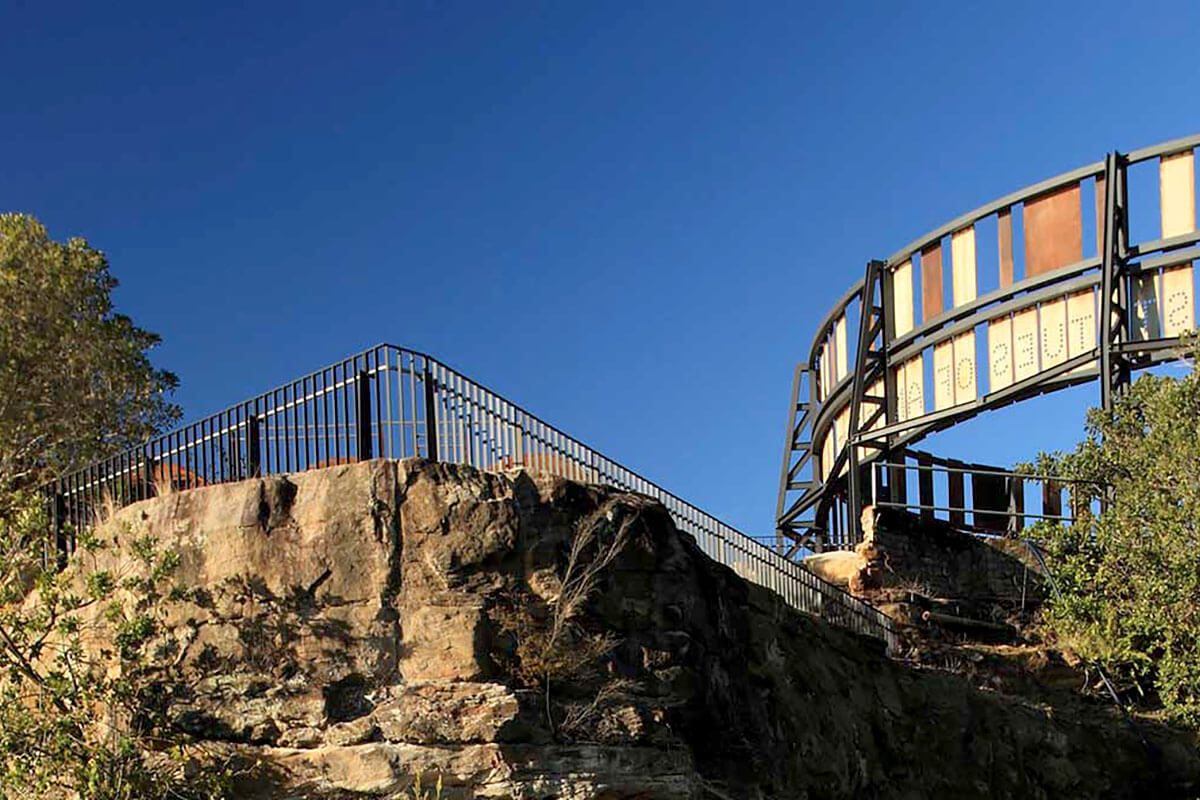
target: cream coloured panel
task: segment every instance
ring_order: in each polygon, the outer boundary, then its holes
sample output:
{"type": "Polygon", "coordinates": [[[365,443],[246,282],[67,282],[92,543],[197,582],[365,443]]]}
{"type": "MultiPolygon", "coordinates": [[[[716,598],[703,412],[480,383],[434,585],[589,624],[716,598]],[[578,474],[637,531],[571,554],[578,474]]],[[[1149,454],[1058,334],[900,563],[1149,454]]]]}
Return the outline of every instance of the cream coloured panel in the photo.
{"type": "Polygon", "coordinates": [[[976,270],[976,251],[975,230],[973,226],[954,233],[951,238],[952,274],[952,288],[953,306],[957,307],[975,299],[977,295],[976,270]]]}
{"type": "Polygon", "coordinates": [[[1015,383],[1038,373],[1038,316],[1036,308],[1031,308],[1013,315],[1012,326],[1013,350],[1013,377],[1015,383]]]}
{"type": "Polygon", "coordinates": [[[1067,360],[1067,348],[1066,303],[1065,299],[1061,299],[1042,304],[1040,308],[1040,321],[1041,370],[1045,370],[1067,360]]]}
{"type": "Polygon", "coordinates": [[[908,419],[907,390],[907,384],[906,371],[904,365],[902,365],[893,369],[896,388],[897,400],[896,404],[898,421],[902,422],[908,419]]]}
{"type": "Polygon", "coordinates": [[[975,337],[974,331],[970,331],[955,338],[953,342],[954,352],[954,385],[955,404],[959,405],[975,401],[977,394],[975,337]]]}
{"type": "Polygon", "coordinates": [[[834,348],[836,356],[835,381],[840,382],[848,373],[847,340],[847,319],[843,314],[835,324],[834,348]]]}
{"type": "Polygon", "coordinates": [[[827,481],[832,470],[834,449],[832,432],[828,432],[821,448],[821,464],[822,480],[827,481]]]}
{"type": "MultiPolygon", "coordinates": [[[[835,457],[841,453],[848,446],[848,441],[850,410],[849,404],[835,417],[834,426],[836,434],[835,453],[835,457]]],[[[847,466],[843,464],[843,468],[839,472],[839,476],[843,474],[847,471],[847,466]]]]}
{"type": "Polygon", "coordinates": [[[822,391],[822,400],[827,399],[835,382],[831,371],[830,362],[830,350],[829,341],[827,340],[821,349],[820,358],[820,379],[822,391]]]}
{"type": "Polygon", "coordinates": [[[1163,335],[1169,338],[1191,332],[1195,327],[1195,313],[1193,267],[1189,264],[1184,266],[1164,270],[1162,281],[1163,287],[1162,315],[1163,319],[1163,335]]]}
{"type": "Polygon", "coordinates": [[[1193,232],[1196,228],[1194,157],[1191,150],[1162,157],[1160,163],[1161,235],[1165,238],[1193,232]]]}
{"type": "Polygon", "coordinates": [[[934,346],[933,351],[934,409],[941,410],[954,406],[954,363],[953,342],[947,341],[934,346]]]}
{"type": "Polygon", "coordinates": [[[1067,300],[1068,332],[1068,357],[1075,357],[1092,350],[1097,346],[1097,332],[1095,308],[1095,295],[1092,289],[1069,296],[1067,300]]]}
{"type": "Polygon", "coordinates": [[[892,275],[893,314],[894,330],[896,337],[902,336],[912,330],[914,325],[913,286],[913,271],[911,258],[896,267],[892,275]]]}
{"type": "Polygon", "coordinates": [[[923,356],[919,354],[904,365],[906,388],[907,419],[911,419],[922,416],[926,413],[925,406],[924,361],[923,356]]]}
{"type": "Polygon", "coordinates": [[[989,375],[988,392],[995,392],[1013,384],[1013,353],[1012,324],[1010,318],[1006,317],[989,323],[988,331],[989,375]]]}

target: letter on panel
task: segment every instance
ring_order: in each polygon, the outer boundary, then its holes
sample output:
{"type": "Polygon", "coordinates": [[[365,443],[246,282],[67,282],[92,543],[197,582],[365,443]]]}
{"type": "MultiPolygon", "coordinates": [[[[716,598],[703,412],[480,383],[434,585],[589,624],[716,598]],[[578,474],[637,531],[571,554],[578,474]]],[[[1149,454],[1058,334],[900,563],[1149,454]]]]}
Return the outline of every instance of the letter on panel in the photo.
{"type": "Polygon", "coordinates": [[[999,288],[1005,288],[1012,285],[1014,281],[1014,274],[1012,240],[1012,228],[1011,209],[1006,208],[997,214],[999,249],[999,288]]]}
{"type": "Polygon", "coordinates": [[[1131,293],[1132,339],[1145,341],[1161,338],[1162,334],[1157,295],[1157,275],[1153,273],[1132,276],[1130,281],[1131,293]]]}
{"type": "Polygon", "coordinates": [[[1066,300],[1061,299],[1042,304],[1040,311],[1041,354],[1041,369],[1048,369],[1067,360],[1066,300]]]}
{"type": "Polygon", "coordinates": [[[990,322],[988,329],[989,357],[989,381],[988,388],[989,392],[994,392],[1013,384],[1013,349],[1011,320],[1006,317],[990,322]]]}
{"type": "Polygon", "coordinates": [[[1014,383],[1038,373],[1038,317],[1036,308],[1031,308],[1014,314],[1012,322],[1013,352],[1013,375],[1014,383]]]}
{"type": "Polygon", "coordinates": [[[1078,182],[1024,202],[1025,277],[1030,277],[1079,262],[1082,258],[1082,221],[1080,191],[1078,182]]]}
{"type": "Polygon", "coordinates": [[[974,401],[977,393],[975,340],[974,331],[970,331],[955,338],[954,345],[955,404],[959,405],[974,401]]]}
{"type": "Polygon", "coordinates": [[[929,321],[943,312],[943,298],[942,252],[940,243],[929,246],[921,252],[922,300],[923,321],[929,321]]]}
{"type": "Polygon", "coordinates": [[[1160,158],[1161,235],[1165,238],[1194,232],[1196,226],[1194,159],[1193,152],[1189,150],[1160,158]]]}
{"type": "Polygon", "coordinates": [[[902,336],[912,330],[914,326],[913,287],[913,274],[911,258],[896,267],[892,275],[893,319],[895,336],[902,336]]]}
{"type": "Polygon", "coordinates": [[[1167,269],[1163,274],[1163,334],[1168,338],[1191,332],[1195,327],[1193,267],[1189,264],[1184,266],[1167,269]]]}
{"type": "Polygon", "coordinates": [[[954,363],[953,342],[947,341],[934,346],[933,351],[934,405],[935,410],[940,410],[954,406],[954,363]]]}
{"type": "Polygon", "coordinates": [[[903,364],[893,370],[897,395],[896,404],[898,421],[902,422],[908,420],[907,387],[907,373],[903,364]]]}
{"type": "Polygon", "coordinates": [[[953,306],[957,307],[975,299],[977,294],[976,267],[976,251],[975,230],[973,226],[954,233],[951,238],[952,274],[952,284],[953,306]]]}
{"type": "Polygon", "coordinates": [[[908,420],[925,415],[924,380],[924,362],[923,355],[919,354],[906,363],[904,368],[907,387],[906,391],[907,415],[908,420]]]}
{"type": "Polygon", "coordinates": [[[1097,331],[1095,309],[1095,293],[1090,289],[1070,296],[1067,301],[1068,333],[1068,357],[1073,358],[1095,349],[1097,345],[1097,331]]]}
{"type": "Polygon", "coordinates": [[[844,314],[835,322],[835,340],[836,368],[835,381],[841,381],[848,373],[847,336],[847,320],[844,314]]]}

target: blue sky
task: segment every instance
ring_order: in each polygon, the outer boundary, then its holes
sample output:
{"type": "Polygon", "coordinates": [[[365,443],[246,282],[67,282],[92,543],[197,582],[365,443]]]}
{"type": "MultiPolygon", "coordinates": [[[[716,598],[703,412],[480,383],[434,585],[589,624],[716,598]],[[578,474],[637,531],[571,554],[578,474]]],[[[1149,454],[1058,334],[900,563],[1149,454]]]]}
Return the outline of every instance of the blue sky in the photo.
{"type": "MultiPolygon", "coordinates": [[[[118,307],[165,338],[155,360],[179,374],[186,417],[196,418],[382,340],[424,350],[749,533],[771,531],[787,397],[793,364],[807,354],[814,326],[865,267],[964,210],[1117,149],[1126,150],[1200,131],[1200,7],[1193,3],[481,3],[118,4],[4,1],[0,119],[0,210],[33,212],[61,239],[78,234],[106,252],[119,279],[118,307]]],[[[999,414],[929,443],[945,453],[1004,463],[1074,441],[1094,386],[999,414]]]]}

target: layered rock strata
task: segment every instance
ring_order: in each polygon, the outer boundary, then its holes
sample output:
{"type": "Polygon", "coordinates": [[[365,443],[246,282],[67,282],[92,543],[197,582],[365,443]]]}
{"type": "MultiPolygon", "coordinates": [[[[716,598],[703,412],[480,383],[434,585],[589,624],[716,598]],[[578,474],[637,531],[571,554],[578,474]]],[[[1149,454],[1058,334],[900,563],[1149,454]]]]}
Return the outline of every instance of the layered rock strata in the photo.
{"type": "Polygon", "coordinates": [[[244,796],[268,798],[396,798],[410,795],[418,774],[427,788],[440,778],[443,797],[545,798],[1186,797],[1200,784],[1200,762],[1190,738],[1164,728],[1132,725],[1103,708],[1080,703],[1051,708],[977,689],[954,675],[906,668],[885,656],[881,644],[809,618],[707,558],[659,505],[644,497],[527,473],[491,474],[444,463],[376,461],[182,492],[127,507],[100,534],[119,540],[148,533],[181,555],[179,581],[194,591],[169,612],[183,667],[193,679],[175,693],[171,712],[181,726],[262,766],[243,786],[244,796]]]}

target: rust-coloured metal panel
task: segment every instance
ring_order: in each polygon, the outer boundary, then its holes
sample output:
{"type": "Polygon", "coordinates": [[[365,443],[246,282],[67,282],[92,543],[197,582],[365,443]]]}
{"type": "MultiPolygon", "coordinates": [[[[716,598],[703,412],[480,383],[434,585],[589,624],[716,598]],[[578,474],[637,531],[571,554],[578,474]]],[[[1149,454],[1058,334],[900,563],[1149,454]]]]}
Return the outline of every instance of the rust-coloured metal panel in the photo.
{"type": "Polygon", "coordinates": [[[941,314],[944,308],[943,297],[942,251],[940,242],[921,251],[922,301],[923,320],[928,321],[941,314]]]}
{"type": "Polygon", "coordinates": [[[999,252],[999,288],[1005,288],[1012,285],[1014,281],[1014,273],[1012,239],[1012,223],[1011,210],[1007,208],[997,213],[999,252]]]}
{"type": "Polygon", "coordinates": [[[1095,185],[1095,223],[1096,251],[1098,255],[1103,255],[1104,223],[1105,218],[1104,211],[1105,207],[1106,179],[1103,173],[1096,178],[1095,185]]]}
{"type": "Polygon", "coordinates": [[[1080,188],[1078,182],[1025,202],[1024,209],[1025,277],[1030,277],[1079,262],[1082,258],[1082,221],[1080,188]]]}

